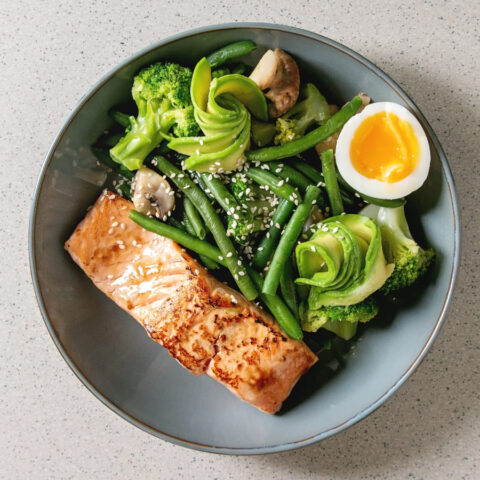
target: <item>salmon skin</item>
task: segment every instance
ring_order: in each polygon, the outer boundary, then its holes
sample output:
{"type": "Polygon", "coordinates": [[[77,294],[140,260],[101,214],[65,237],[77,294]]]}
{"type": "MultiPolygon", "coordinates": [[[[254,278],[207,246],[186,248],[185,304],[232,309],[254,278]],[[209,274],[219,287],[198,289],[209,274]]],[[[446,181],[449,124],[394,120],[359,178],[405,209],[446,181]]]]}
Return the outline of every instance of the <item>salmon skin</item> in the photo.
{"type": "Polygon", "coordinates": [[[218,281],[174,241],[145,230],[128,218],[132,203],[109,191],[104,191],[64,245],[66,250],[100,290],[139,322],[154,341],[160,343],[184,367],[196,375],[206,374],[218,381],[243,400],[269,414],[277,412],[297,381],[317,360],[316,355],[302,342],[289,338],[269,314],[244,298],[241,294],[218,281]]]}

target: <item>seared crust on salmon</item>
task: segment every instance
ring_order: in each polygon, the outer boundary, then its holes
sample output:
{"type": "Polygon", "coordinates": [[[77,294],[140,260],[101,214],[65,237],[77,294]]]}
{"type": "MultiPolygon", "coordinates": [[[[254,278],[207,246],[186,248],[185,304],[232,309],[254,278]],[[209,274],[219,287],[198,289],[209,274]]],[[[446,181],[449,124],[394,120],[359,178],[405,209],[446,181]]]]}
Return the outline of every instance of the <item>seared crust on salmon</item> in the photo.
{"type": "Polygon", "coordinates": [[[207,374],[223,384],[239,397],[267,413],[275,413],[299,379],[318,359],[304,343],[288,337],[269,314],[244,298],[241,294],[215,279],[174,241],[144,230],[128,218],[132,203],[110,192],[104,192],[65,244],[65,248],[98,288],[141,323],[151,338],[165,347],[183,366],[196,375],[207,374]]]}

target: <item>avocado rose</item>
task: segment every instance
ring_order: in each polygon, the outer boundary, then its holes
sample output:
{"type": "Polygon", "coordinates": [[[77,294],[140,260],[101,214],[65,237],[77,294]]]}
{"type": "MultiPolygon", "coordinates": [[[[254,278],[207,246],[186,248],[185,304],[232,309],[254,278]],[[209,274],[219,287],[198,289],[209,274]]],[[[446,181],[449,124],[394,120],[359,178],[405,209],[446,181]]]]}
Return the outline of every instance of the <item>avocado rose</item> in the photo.
{"type": "Polygon", "coordinates": [[[300,277],[296,279],[296,283],[311,286],[308,298],[308,308],[312,310],[319,309],[324,306],[344,306],[357,304],[382,287],[393,271],[394,264],[387,264],[382,248],[381,232],[376,222],[365,216],[354,214],[347,214],[328,218],[318,225],[317,229],[308,242],[300,243],[296,248],[296,258],[300,277]]]}
{"type": "Polygon", "coordinates": [[[211,68],[206,58],[202,58],[196,66],[192,77],[191,94],[195,118],[205,136],[173,138],[168,145],[170,149],[189,156],[185,163],[185,168],[202,172],[227,172],[239,168],[245,161],[244,153],[250,146],[251,113],[260,120],[268,120],[268,111],[265,96],[255,83],[247,77],[237,74],[230,74],[217,78],[212,79],[211,68]]]}

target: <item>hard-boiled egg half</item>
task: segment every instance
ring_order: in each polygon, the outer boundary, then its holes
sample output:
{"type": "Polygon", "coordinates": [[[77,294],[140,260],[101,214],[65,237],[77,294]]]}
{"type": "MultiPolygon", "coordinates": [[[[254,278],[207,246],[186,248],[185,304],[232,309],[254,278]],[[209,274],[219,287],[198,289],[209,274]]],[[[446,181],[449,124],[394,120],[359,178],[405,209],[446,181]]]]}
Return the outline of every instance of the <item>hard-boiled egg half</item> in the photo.
{"type": "Polygon", "coordinates": [[[372,197],[387,199],[395,199],[403,197],[418,189],[427,178],[430,164],[430,150],[426,135],[418,120],[403,106],[390,102],[378,102],[366,106],[362,112],[352,117],[344,126],[339,135],[336,148],[336,161],[339,172],[346,182],[359,192],[372,197]]]}

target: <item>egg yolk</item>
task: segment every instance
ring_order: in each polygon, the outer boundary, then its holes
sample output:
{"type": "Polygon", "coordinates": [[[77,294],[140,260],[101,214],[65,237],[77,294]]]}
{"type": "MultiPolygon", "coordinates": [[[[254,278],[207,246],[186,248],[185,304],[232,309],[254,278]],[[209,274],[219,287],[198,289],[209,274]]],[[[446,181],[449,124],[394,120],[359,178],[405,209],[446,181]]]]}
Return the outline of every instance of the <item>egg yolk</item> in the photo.
{"type": "Polygon", "coordinates": [[[410,123],[401,119],[392,112],[380,112],[365,119],[356,130],[350,145],[350,155],[353,167],[365,177],[389,183],[400,181],[410,175],[417,165],[419,154],[419,143],[410,123]]]}

